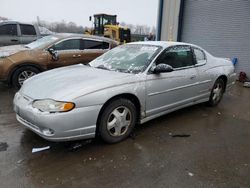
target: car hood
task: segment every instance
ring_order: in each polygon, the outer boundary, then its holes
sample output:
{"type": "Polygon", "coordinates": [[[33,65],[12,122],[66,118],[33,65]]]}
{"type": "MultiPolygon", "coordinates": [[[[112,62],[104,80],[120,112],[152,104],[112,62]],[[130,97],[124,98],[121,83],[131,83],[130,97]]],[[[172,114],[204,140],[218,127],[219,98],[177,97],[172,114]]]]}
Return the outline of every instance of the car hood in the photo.
{"type": "Polygon", "coordinates": [[[91,93],[97,91],[101,89],[112,87],[125,83],[131,80],[136,75],[132,74],[118,72],[99,69],[94,68],[86,65],[79,64],[79,65],[70,66],[62,68],[56,69],[42,73],[31,78],[26,81],[19,92],[33,99],[48,99],[48,98],[56,100],[72,100],[77,97],[91,93]]]}
{"type": "Polygon", "coordinates": [[[9,56],[21,51],[27,50],[24,45],[10,45],[12,46],[8,46],[0,47],[0,57],[2,57],[9,56]]]}

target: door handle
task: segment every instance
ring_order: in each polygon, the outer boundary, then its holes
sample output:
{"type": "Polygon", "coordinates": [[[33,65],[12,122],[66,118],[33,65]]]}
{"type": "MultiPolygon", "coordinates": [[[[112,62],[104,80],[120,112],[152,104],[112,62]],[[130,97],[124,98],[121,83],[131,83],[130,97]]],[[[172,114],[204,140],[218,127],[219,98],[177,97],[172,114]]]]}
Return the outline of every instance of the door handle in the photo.
{"type": "Polygon", "coordinates": [[[196,78],[196,75],[193,75],[189,78],[192,79],[196,78]]]}
{"type": "Polygon", "coordinates": [[[80,53],[79,55],[73,55],[73,58],[77,58],[81,57],[80,53]]]}
{"type": "Polygon", "coordinates": [[[12,42],[17,42],[19,40],[17,39],[11,39],[12,42]]]}

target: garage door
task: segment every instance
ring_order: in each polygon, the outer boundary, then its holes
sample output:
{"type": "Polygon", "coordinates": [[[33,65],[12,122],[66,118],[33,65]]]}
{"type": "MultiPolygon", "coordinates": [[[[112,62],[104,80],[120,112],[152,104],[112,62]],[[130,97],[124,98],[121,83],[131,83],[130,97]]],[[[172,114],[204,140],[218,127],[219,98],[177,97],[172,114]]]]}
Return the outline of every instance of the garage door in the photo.
{"type": "Polygon", "coordinates": [[[237,73],[244,70],[250,78],[250,1],[238,0],[233,1],[221,0],[220,1],[214,0],[209,1],[205,0],[184,0],[184,7],[182,27],[181,36],[181,41],[193,43],[198,45],[211,52],[214,56],[231,58],[236,57],[238,58],[238,64],[236,65],[236,69],[237,73]]]}

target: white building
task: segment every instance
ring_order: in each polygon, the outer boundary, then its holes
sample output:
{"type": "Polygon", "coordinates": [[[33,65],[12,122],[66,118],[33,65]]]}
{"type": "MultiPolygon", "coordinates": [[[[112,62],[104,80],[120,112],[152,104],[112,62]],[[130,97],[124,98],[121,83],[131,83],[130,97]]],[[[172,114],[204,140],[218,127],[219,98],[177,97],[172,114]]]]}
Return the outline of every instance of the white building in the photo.
{"type": "Polygon", "coordinates": [[[245,71],[250,78],[250,0],[159,0],[159,8],[158,25],[157,40],[170,40],[187,42],[196,44],[207,50],[214,55],[220,57],[237,58],[236,72],[245,71]]]}

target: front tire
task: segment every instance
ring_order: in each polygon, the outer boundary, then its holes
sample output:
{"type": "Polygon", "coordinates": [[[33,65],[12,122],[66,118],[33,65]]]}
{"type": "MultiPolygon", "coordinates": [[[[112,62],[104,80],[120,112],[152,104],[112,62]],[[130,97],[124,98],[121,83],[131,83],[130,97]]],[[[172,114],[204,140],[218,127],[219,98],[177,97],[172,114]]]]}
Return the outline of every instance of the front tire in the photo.
{"type": "Polygon", "coordinates": [[[40,72],[37,68],[30,66],[24,66],[22,67],[17,69],[14,73],[12,79],[12,84],[15,88],[19,89],[22,85],[24,81],[33,76],[39,73],[40,72]]]}
{"type": "Polygon", "coordinates": [[[136,123],[137,112],[136,109],[135,105],[129,100],[121,98],[113,101],[106,106],[103,112],[100,117],[99,126],[99,132],[101,137],[105,142],[110,143],[116,143],[121,141],[125,139],[129,136],[133,129],[136,123]]]}
{"type": "Polygon", "coordinates": [[[209,106],[214,106],[218,105],[222,98],[225,90],[225,85],[224,81],[220,78],[218,79],[217,79],[215,83],[211,92],[210,97],[208,103],[209,106]]]}

